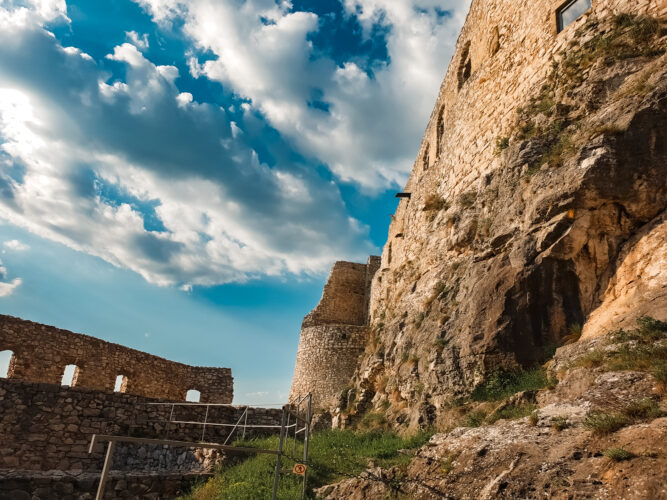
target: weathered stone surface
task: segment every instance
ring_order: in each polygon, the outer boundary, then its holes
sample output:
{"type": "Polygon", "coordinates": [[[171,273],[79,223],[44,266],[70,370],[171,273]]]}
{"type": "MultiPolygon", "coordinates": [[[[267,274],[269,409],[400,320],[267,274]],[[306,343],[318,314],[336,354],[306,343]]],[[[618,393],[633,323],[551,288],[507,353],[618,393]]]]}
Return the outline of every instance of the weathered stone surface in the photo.
{"type": "MultiPolygon", "coordinates": [[[[665,261],[667,250],[664,221],[667,204],[667,62],[664,23],[657,23],[649,42],[643,42],[613,17],[620,12],[666,18],[667,6],[655,1],[598,0],[586,14],[558,34],[555,28],[555,11],[563,2],[540,0],[526,8],[495,0],[474,0],[425,134],[419,154],[404,190],[412,195],[402,199],[392,219],[379,270],[371,285],[369,338],[352,381],[355,394],[366,394],[350,414],[360,414],[372,407],[387,414],[389,421],[427,427],[452,398],[467,394],[492,371],[537,364],[573,330],[586,323],[584,337],[612,328],[622,314],[630,324],[641,313],[667,320],[665,261]],[[613,37],[622,37],[613,52],[599,48],[613,37]]],[[[334,422],[347,423],[340,410],[334,412],[334,422]]]]}
{"type": "Polygon", "coordinates": [[[193,389],[200,391],[200,402],[231,403],[233,398],[233,380],[230,368],[195,367],[171,361],[139,351],[92,337],[6,315],[0,315],[0,350],[11,350],[13,354],[8,375],[9,379],[60,384],[66,366],[72,364],[77,366],[73,386],[113,392],[118,374],[126,378],[120,392],[150,397],[185,401],[187,391],[193,389]]]}

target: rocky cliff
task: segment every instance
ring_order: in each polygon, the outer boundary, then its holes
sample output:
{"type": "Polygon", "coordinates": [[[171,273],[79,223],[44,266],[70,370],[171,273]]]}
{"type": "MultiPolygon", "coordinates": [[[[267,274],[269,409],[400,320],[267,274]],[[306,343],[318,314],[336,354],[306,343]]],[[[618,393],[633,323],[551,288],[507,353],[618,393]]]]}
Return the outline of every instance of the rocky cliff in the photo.
{"type": "MultiPolygon", "coordinates": [[[[586,339],[632,323],[643,314],[667,320],[666,226],[667,190],[667,79],[665,22],[658,17],[612,12],[607,2],[594,3],[594,9],[561,34],[548,36],[553,45],[540,44],[511,51],[519,36],[501,27],[499,44],[480,61],[472,60],[472,75],[462,83],[455,64],[451,65],[425,138],[425,144],[405,189],[412,196],[398,206],[382,256],[382,265],[373,282],[369,342],[361,359],[345,404],[333,412],[341,426],[370,411],[382,411],[392,423],[407,426],[439,425],[439,416],[453,399],[466,395],[496,371],[524,369],[545,362],[556,347],[583,330],[586,339]],[[495,64],[511,72],[524,88],[510,104],[497,86],[488,89],[491,69],[495,64]],[[497,108],[486,108],[487,118],[476,117],[480,103],[472,98],[484,90],[496,92],[497,108]],[[521,60],[534,50],[534,61],[521,60]]],[[[469,38],[475,43],[475,18],[485,6],[492,15],[495,1],[474,2],[453,62],[469,57],[469,38]]],[[[524,13],[517,23],[540,15],[539,3],[534,14],[524,13]]],[[[509,96],[517,84],[506,82],[509,96]]]]}

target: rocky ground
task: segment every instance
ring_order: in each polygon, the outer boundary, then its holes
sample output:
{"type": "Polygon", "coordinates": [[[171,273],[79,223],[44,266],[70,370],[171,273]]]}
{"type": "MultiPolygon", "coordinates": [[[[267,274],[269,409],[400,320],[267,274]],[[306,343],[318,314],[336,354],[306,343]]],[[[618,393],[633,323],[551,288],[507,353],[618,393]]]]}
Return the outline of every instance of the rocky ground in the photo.
{"type": "MultiPolygon", "coordinates": [[[[519,393],[497,403],[479,426],[458,426],[448,432],[435,434],[427,445],[420,449],[407,467],[394,467],[388,470],[371,467],[361,476],[318,489],[318,497],[323,499],[448,498],[537,498],[656,499],[667,498],[667,417],[665,399],[665,356],[667,349],[667,323],[649,321],[633,331],[621,331],[602,337],[574,342],[559,349],[546,368],[558,379],[557,385],[537,391],[519,393]],[[522,418],[498,420],[491,424],[489,416],[510,407],[526,409],[522,418]]],[[[467,425],[477,424],[469,419],[467,425]]],[[[468,411],[479,411],[479,406],[468,411]]]]}

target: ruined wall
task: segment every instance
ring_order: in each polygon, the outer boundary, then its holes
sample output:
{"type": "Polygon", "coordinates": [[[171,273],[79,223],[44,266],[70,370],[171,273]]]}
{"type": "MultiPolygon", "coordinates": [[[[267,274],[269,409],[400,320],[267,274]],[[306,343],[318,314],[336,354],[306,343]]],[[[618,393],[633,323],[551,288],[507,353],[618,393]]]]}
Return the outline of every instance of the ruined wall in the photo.
{"type": "MultiPolygon", "coordinates": [[[[202,441],[202,426],[171,423],[167,428],[165,421],[171,420],[204,422],[206,408],[201,406],[176,406],[172,415],[172,405],[149,404],[165,401],[118,393],[106,393],[94,390],[5,379],[0,379],[0,469],[31,471],[46,471],[50,470],[100,472],[104,457],[101,444],[92,454],[88,454],[88,447],[93,434],[106,434],[192,441],[202,441]]],[[[216,462],[217,454],[204,449],[184,449],[142,445],[120,444],[115,449],[114,470],[186,472],[201,472],[210,468],[216,462]]],[[[207,422],[236,424],[245,407],[211,407],[208,411],[207,422]]],[[[249,408],[247,424],[280,425],[281,409],[249,408]]],[[[216,427],[208,426],[203,441],[223,443],[229,431],[229,427],[216,427]]]]}
{"type": "Polygon", "coordinates": [[[0,314],[0,350],[11,350],[13,354],[8,375],[9,379],[60,384],[66,366],[72,364],[78,367],[73,382],[73,386],[112,392],[118,375],[127,377],[123,392],[149,397],[169,399],[177,401],[185,399],[188,390],[195,389],[201,393],[200,402],[231,403],[233,396],[233,380],[230,368],[195,367],[175,362],[89,336],[0,314]]]}
{"type": "Polygon", "coordinates": [[[332,269],[319,304],[303,320],[300,336],[296,365],[290,394],[290,398],[312,392],[315,407],[326,407],[335,404],[338,394],[348,382],[358,364],[358,358],[366,346],[368,331],[367,325],[369,314],[370,288],[373,277],[379,266],[379,257],[371,256],[366,264],[343,262],[336,262],[332,269]]]}
{"type": "Polygon", "coordinates": [[[373,407],[388,414],[388,420],[428,426],[450,399],[467,394],[492,371],[530,366],[545,360],[545,354],[603,304],[624,293],[633,302],[623,307],[664,319],[666,274],[654,272],[667,248],[659,232],[644,240],[637,237],[656,225],[667,206],[667,140],[665,26],[667,3],[654,0],[592,0],[592,8],[559,33],[555,15],[563,0],[538,0],[529,3],[498,0],[474,0],[434,107],[415,163],[404,190],[412,195],[401,199],[391,222],[380,269],[374,278],[370,298],[371,323],[378,347],[362,355],[352,384],[367,394],[358,415],[373,407]],[[653,273],[636,279],[643,284],[626,285],[637,266],[653,273]],[[653,16],[646,24],[634,15],[653,16]]]}

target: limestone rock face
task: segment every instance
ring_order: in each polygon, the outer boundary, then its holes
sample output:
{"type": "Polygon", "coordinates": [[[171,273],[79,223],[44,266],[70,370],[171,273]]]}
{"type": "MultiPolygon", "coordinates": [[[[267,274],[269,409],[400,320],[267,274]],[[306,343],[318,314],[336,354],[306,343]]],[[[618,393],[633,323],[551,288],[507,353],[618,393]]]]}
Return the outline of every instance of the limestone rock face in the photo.
{"type": "MultiPolygon", "coordinates": [[[[510,22],[494,0],[474,1],[429,124],[419,156],[405,189],[412,197],[401,200],[391,224],[380,267],[371,287],[369,340],[352,382],[359,400],[338,410],[340,426],[370,409],[384,412],[392,423],[417,426],[437,424],[438,413],[455,397],[467,394],[492,371],[541,364],[566,335],[585,324],[585,338],[618,327],[619,318],[630,324],[640,314],[667,320],[665,212],[667,208],[667,64],[664,13],[652,2],[640,6],[648,16],[613,16],[608,2],[595,2],[591,12],[559,34],[542,32],[547,4],[537,1],[534,11],[522,13],[510,22]],[[499,19],[499,49],[488,52],[474,46],[488,27],[488,19],[499,19]],[[457,71],[457,61],[472,57],[472,73],[462,80],[457,71]],[[532,46],[507,26],[526,27],[532,46]],[[635,35],[646,28],[645,38],[635,35]]],[[[617,11],[636,12],[634,2],[614,2],[617,11]]]]}

